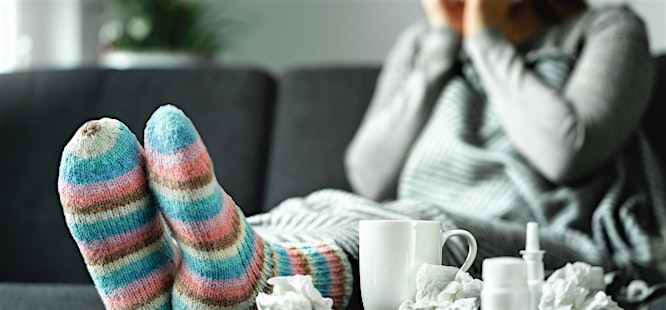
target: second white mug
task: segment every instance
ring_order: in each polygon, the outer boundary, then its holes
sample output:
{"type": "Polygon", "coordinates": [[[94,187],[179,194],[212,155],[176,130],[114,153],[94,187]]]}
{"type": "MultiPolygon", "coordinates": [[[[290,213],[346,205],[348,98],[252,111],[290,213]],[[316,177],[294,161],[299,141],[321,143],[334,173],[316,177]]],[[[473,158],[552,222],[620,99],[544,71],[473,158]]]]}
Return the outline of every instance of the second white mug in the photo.
{"type": "Polygon", "coordinates": [[[469,245],[468,255],[460,270],[467,271],[476,257],[477,245],[475,238],[468,231],[462,230],[443,231],[441,221],[382,220],[369,220],[359,222],[359,266],[362,301],[365,309],[371,310],[398,309],[401,303],[406,300],[413,300],[416,293],[416,276],[418,269],[423,263],[436,264],[441,264],[442,256],[442,247],[449,237],[458,236],[465,238],[469,245]]]}

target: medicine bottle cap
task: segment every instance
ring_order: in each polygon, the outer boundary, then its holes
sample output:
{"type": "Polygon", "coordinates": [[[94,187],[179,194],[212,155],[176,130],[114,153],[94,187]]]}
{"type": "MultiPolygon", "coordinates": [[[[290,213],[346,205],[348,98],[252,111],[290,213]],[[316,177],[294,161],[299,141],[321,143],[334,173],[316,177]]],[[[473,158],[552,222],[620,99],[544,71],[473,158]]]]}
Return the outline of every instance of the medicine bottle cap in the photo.
{"type": "Polygon", "coordinates": [[[593,266],[590,270],[590,289],[594,291],[594,290],[598,290],[602,291],[605,290],[604,273],[603,268],[598,266],[593,266]]]}
{"type": "Polygon", "coordinates": [[[482,277],[484,282],[484,286],[526,286],[526,264],[522,259],[514,257],[496,257],[494,258],[489,258],[484,260],[482,266],[482,277]]]}

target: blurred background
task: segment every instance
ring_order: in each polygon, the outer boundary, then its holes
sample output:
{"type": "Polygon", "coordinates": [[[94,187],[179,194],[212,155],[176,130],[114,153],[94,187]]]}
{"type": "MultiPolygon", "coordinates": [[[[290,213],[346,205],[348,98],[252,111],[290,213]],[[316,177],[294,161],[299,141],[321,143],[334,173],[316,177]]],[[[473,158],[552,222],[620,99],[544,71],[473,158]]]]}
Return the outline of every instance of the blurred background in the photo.
{"type": "MultiPolygon", "coordinates": [[[[380,63],[401,29],[424,16],[418,0],[224,0],[184,1],[157,0],[152,2],[181,3],[175,11],[166,8],[136,7],[141,0],[0,0],[0,73],[18,70],[53,68],[62,69],[103,65],[113,67],[130,67],[134,64],[121,51],[136,51],[175,50],[196,56],[194,60],[203,58],[224,64],[253,64],[278,72],[289,67],[311,64],[380,63]],[[189,29],[194,26],[201,27],[175,38],[152,38],[154,34],[160,31],[189,29]],[[213,46],[202,46],[202,41],[213,42],[213,46]],[[162,16],[162,22],[154,20],[156,16],[162,16]]],[[[666,0],[589,0],[592,6],[626,3],[642,16],[647,23],[653,52],[666,51],[666,0]]],[[[191,60],[171,58],[162,61],[163,65],[187,65],[191,60]]],[[[147,61],[158,61],[159,57],[151,54],[147,61]]],[[[172,36],[170,31],[161,36],[172,36]]]]}

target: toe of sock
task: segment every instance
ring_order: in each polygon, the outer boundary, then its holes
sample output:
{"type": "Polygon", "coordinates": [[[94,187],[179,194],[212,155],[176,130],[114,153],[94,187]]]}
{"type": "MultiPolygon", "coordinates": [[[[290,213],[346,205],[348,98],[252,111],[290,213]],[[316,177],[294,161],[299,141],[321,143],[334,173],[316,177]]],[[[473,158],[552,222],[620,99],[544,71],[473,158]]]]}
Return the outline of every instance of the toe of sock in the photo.
{"type": "Polygon", "coordinates": [[[105,181],[123,174],[137,166],[141,162],[140,147],[135,136],[124,124],[117,120],[108,118],[90,121],[80,127],[65,147],[61,159],[59,171],[61,180],[74,184],[84,184],[105,181]]]}
{"type": "Polygon", "coordinates": [[[145,140],[146,146],[151,148],[161,153],[170,153],[189,145],[196,141],[198,137],[197,131],[191,121],[183,112],[183,111],[172,105],[164,105],[157,109],[152,115],[146,125],[145,134],[145,140]]]}

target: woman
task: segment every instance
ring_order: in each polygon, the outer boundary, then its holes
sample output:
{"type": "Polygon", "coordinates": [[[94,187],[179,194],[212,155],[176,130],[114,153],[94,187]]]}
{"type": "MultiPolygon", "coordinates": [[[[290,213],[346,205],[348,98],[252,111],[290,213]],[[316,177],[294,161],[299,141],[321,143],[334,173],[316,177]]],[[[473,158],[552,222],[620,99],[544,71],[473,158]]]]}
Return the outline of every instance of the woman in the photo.
{"type": "MultiPolygon", "coordinates": [[[[655,270],[649,238],[662,224],[659,210],[663,205],[655,159],[637,128],[652,86],[652,64],[643,23],[627,9],[588,10],[582,1],[526,0],[422,0],[429,21],[412,26],[401,36],[385,63],[373,100],[346,156],[349,179],[359,195],[326,189],[301,198],[287,200],[269,213],[247,219],[216,182],[206,150],[190,120],[173,105],[157,109],[145,129],[145,153],[127,127],[114,119],[86,122],[64,149],[60,167],[59,190],[69,228],[80,249],[93,279],[107,307],[188,308],[251,307],[258,292],[268,290],[267,278],[298,273],[311,274],[322,295],[332,297],[337,308],[347,305],[352,288],[351,262],[358,256],[358,219],[439,219],[447,228],[466,228],[478,238],[479,254],[472,272],[477,274],[483,257],[517,254],[524,245],[524,224],[535,220],[543,226],[542,246],[546,251],[546,268],[559,268],[566,262],[583,261],[640,275],[655,270]],[[172,244],[161,223],[162,216],[178,244],[172,244]]],[[[445,252],[448,264],[460,264],[467,251],[458,243],[445,252]]]]}

